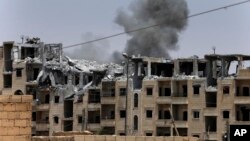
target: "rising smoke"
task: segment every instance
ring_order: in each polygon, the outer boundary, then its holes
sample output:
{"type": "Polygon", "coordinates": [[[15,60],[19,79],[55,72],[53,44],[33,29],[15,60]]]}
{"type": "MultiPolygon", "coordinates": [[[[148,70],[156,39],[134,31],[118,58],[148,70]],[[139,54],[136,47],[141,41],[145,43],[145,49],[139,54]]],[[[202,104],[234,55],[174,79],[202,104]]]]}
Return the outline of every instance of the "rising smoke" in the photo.
{"type": "MultiPolygon", "coordinates": [[[[160,25],[155,27],[144,30],[138,31],[139,32],[128,33],[131,38],[128,41],[125,49],[123,50],[130,55],[135,55],[139,54],[144,56],[159,57],[170,58],[168,51],[171,50],[177,49],[178,36],[181,31],[185,29],[187,22],[188,11],[187,4],[185,0],[136,0],[131,3],[130,8],[131,13],[129,14],[121,10],[119,11],[115,21],[117,24],[123,27],[125,31],[129,31],[143,27],[158,24],[160,23],[160,25]]],[[[114,60],[119,60],[120,58],[115,52],[113,55],[114,60]]]]}

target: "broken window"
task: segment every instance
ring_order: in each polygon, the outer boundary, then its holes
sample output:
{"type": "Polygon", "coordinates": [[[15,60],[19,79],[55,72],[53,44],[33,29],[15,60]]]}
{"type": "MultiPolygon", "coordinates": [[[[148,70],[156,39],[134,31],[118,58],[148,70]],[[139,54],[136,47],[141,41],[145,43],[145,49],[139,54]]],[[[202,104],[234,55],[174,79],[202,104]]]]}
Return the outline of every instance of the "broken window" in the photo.
{"type": "Polygon", "coordinates": [[[153,92],[153,88],[146,88],[146,91],[148,96],[152,96],[153,92]]]}
{"type": "Polygon", "coordinates": [[[200,112],[196,110],[197,111],[193,111],[193,118],[195,119],[199,119],[200,115],[200,112]]]}
{"type": "Polygon", "coordinates": [[[230,88],[229,86],[223,86],[223,94],[229,94],[230,88]]]}
{"type": "Polygon", "coordinates": [[[64,117],[67,118],[73,117],[73,100],[64,100],[64,117]]]}
{"type": "Polygon", "coordinates": [[[4,88],[11,88],[12,86],[12,75],[4,75],[4,88]]]}
{"type": "Polygon", "coordinates": [[[154,75],[165,77],[171,77],[173,76],[174,64],[172,63],[151,63],[151,74],[154,75]]]}
{"type": "Polygon", "coordinates": [[[170,119],[171,118],[170,113],[168,110],[163,111],[165,110],[159,110],[158,117],[160,119],[170,119]]]}
{"type": "Polygon", "coordinates": [[[125,133],[123,132],[118,134],[121,136],[125,136],[125,133]]]}
{"type": "Polygon", "coordinates": [[[159,95],[159,96],[163,96],[162,92],[162,88],[160,86],[158,91],[159,95]]]}
{"type": "Polygon", "coordinates": [[[168,88],[163,89],[165,90],[164,94],[166,94],[163,96],[171,96],[171,90],[172,89],[168,88]]]}
{"type": "Polygon", "coordinates": [[[114,135],[115,133],[115,127],[110,126],[112,127],[105,126],[107,127],[103,126],[105,127],[102,127],[102,129],[100,133],[98,134],[103,135],[114,135]]]}
{"type": "Polygon", "coordinates": [[[250,121],[250,105],[248,104],[240,104],[235,106],[236,112],[236,120],[239,121],[250,121]]]}
{"type": "Polygon", "coordinates": [[[137,108],[138,106],[138,94],[136,92],[134,95],[134,108],[137,108]]]}
{"type": "Polygon", "coordinates": [[[78,123],[82,123],[83,119],[82,116],[79,115],[78,118],[78,123]]]}
{"type": "Polygon", "coordinates": [[[12,56],[12,52],[13,44],[4,44],[4,56],[3,54],[4,58],[4,62],[5,60],[4,65],[5,66],[4,71],[8,72],[11,71],[12,71],[13,67],[12,69],[12,61],[13,63],[12,56]]]}
{"type": "Polygon", "coordinates": [[[90,89],[89,92],[88,103],[100,103],[100,90],[98,89],[90,89]]]}
{"type": "Polygon", "coordinates": [[[171,89],[169,88],[164,88],[164,89],[160,87],[159,88],[159,96],[171,96],[171,89]]]}
{"type": "Polygon", "coordinates": [[[243,87],[243,96],[250,96],[249,93],[249,87],[243,87]]]}
{"type": "Polygon", "coordinates": [[[146,110],[146,118],[152,118],[152,110],[146,110]]]}
{"type": "Polygon", "coordinates": [[[65,120],[64,123],[64,131],[72,131],[73,129],[73,120],[65,120]]]}
{"type": "Polygon", "coordinates": [[[124,110],[120,110],[120,118],[125,118],[126,116],[126,111],[124,110]]]}
{"type": "Polygon", "coordinates": [[[36,121],[36,112],[32,112],[32,121],[36,121]]]}
{"type": "Polygon", "coordinates": [[[126,94],[126,88],[120,88],[120,96],[125,96],[126,94]]]}
{"type": "Polygon", "coordinates": [[[135,115],[134,118],[134,130],[138,130],[138,116],[135,115]]]}
{"type": "Polygon", "coordinates": [[[68,82],[68,76],[64,76],[64,84],[67,84],[68,82]]]}
{"type": "Polygon", "coordinates": [[[75,76],[75,85],[78,85],[79,83],[79,75],[77,73],[75,76]]]}
{"type": "Polygon", "coordinates": [[[16,77],[22,77],[22,69],[20,68],[16,68],[16,77]]]}
{"type": "Polygon", "coordinates": [[[180,74],[187,75],[192,75],[193,69],[193,62],[180,62],[180,74]]]}
{"type": "Polygon", "coordinates": [[[98,110],[96,111],[88,111],[88,123],[100,123],[100,111],[98,110]]]}
{"type": "Polygon", "coordinates": [[[45,97],[45,104],[49,104],[50,99],[50,95],[48,94],[46,94],[45,97]]]}
{"type": "Polygon", "coordinates": [[[148,132],[147,131],[146,136],[152,136],[154,134],[152,132],[148,132]]]}
{"type": "Polygon", "coordinates": [[[205,63],[201,62],[203,63],[199,62],[198,65],[198,76],[201,77],[205,77],[206,75],[206,63],[204,62],[205,63]]]}
{"type": "Polygon", "coordinates": [[[55,96],[54,98],[54,102],[57,103],[59,103],[59,99],[60,97],[59,96],[55,96]]]}
{"type": "Polygon", "coordinates": [[[109,81],[111,82],[102,82],[102,96],[105,97],[114,97],[115,95],[115,82],[113,81],[109,81]]]}
{"type": "Polygon", "coordinates": [[[183,96],[186,97],[187,97],[187,85],[184,85],[182,86],[183,90],[183,96]]]}
{"type": "Polygon", "coordinates": [[[195,95],[199,95],[200,91],[200,85],[193,85],[193,92],[195,95]]]}
{"type": "Polygon", "coordinates": [[[205,131],[208,132],[216,132],[217,130],[217,117],[215,116],[206,116],[205,119],[205,129],[206,127],[205,131]]]}
{"type": "Polygon", "coordinates": [[[115,105],[113,104],[102,104],[101,107],[102,111],[101,109],[101,115],[102,117],[101,118],[106,120],[109,119],[115,119],[115,105]]]}
{"type": "Polygon", "coordinates": [[[217,96],[216,92],[207,92],[206,95],[206,107],[216,107],[217,105],[217,96]]]}
{"type": "Polygon", "coordinates": [[[22,47],[21,50],[21,59],[24,59],[28,57],[33,58],[34,58],[35,54],[35,48],[26,47],[22,47]]]}
{"type": "Polygon", "coordinates": [[[240,96],[240,87],[238,85],[236,88],[236,96],[240,96]]]}
{"type": "Polygon", "coordinates": [[[229,111],[223,111],[223,117],[224,119],[228,119],[229,117],[229,111]]]}
{"type": "Polygon", "coordinates": [[[58,116],[56,116],[52,119],[54,119],[54,123],[57,124],[59,123],[59,119],[58,116]]]}
{"type": "Polygon", "coordinates": [[[34,68],[33,71],[33,80],[36,80],[39,74],[39,68],[34,68]]]}
{"type": "Polygon", "coordinates": [[[171,135],[171,131],[170,127],[158,127],[156,128],[157,136],[170,136],[171,135]]]}
{"type": "Polygon", "coordinates": [[[188,120],[188,116],[187,111],[184,111],[183,114],[183,121],[187,121],[188,120]]]}

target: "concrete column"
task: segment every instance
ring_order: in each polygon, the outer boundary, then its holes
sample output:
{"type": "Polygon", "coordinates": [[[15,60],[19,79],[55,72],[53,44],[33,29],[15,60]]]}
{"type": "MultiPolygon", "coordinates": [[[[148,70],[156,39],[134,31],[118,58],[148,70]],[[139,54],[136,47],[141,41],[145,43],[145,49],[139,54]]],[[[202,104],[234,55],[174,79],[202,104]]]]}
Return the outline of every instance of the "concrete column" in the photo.
{"type": "Polygon", "coordinates": [[[198,61],[199,60],[195,59],[193,61],[193,75],[198,76],[198,61]]]}
{"type": "Polygon", "coordinates": [[[68,83],[66,84],[71,85],[72,85],[72,74],[68,74],[68,83]]]}
{"type": "Polygon", "coordinates": [[[221,61],[221,78],[224,79],[225,75],[225,60],[223,58],[221,61]]]}
{"type": "Polygon", "coordinates": [[[59,47],[59,59],[60,65],[61,67],[62,59],[62,44],[60,42],[59,47]]]}
{"type": "Polygon", "coordinates": [[[19,45],[18,48],[18,59],[21,59],[21,45],[19,45]]]}
{"type": "Polygon", "coordinates": [[[151,75],[151,62],[149,61],[148,60],[147,69],[148,74],[147,74],[149,78],[151,75]]]}
{"type": "Polygon", "coordinates": [[[217,62],[218,61],[214,60],[212,62],[212,77],[216,79],[217,77],[217,62]]]}
{"type": "Polygon", "coordinates": [[[207,60],[206,66],[207,78],[207,85],[210,86],[212,82],[213,73],[212,70],[213,64],[211,60],[207,60]]]}
{"type": "Polygon", "coordinates": [[[79,83],[80,88],[83,87],[83,72],[80,72],[79,83]]]}
{"type": "Polygon", "coordinates": [[[237,71],[236,73],[238,74],[240,69],[242,69],[243,68],[242,59],[243,61],[242,57],[238,57],[237,71]]]}
{"type": "Polygon", "coordinates": [[[174,63],[174,75],[178,75],[180,72],[179,60],[175,60],[174,63]]]}
{"type": "Polygon", "coordinates": [[[141,76],[142,63],[140,61],[138,64],[138,76],[141,76]]]}

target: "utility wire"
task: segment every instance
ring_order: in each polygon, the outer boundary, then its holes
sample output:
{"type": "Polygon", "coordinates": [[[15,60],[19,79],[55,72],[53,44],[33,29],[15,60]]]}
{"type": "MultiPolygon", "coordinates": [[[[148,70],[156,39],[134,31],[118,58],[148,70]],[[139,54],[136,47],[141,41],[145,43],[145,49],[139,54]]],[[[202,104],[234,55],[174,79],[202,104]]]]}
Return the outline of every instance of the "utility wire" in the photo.
{"type": "MultiPolygon", "coordinates": [[[[165,23],[160,23],[162,24],[157,24],[149,26],[136,29],[123,32],[122,32],[108,36],[92,40],[85,42],[80,43],[67,46],[63,47],[63,49],[71,48],[74,47],[82,45],[87,44],[94,42],[111,38],[125,34],[129,33],[138,32],[136,31],[147,30],[145,29],[156,27],[161,25],[165,23]]],[[[217,8],[202,12],[190,15],[189,16],[184,19],[186,19],[202,15],[213,12],[220,10],[229,8],[235,6],[240,5],[245,3],[250,2],[250,0],[245,0],[247,1],[244,1],[232,4],[217,8]]],[[[7,61],[14,61],[12,60],[4,60],[7,61]]]]}
{"type": "MultiPolygon", "coordinates": [[[[91,43],[106,39],[112,38],[118,36],[125,34],[136,32],[143,30],[145,30],[151,28],[153,28],[164,24],[166,23],[159,23],[154,25],[148,26],[146,26],[141,28],[133,29],[128,31],[122,32],[115,34],[100,38],[92,40],[85,42],[75,44],[71,45],[69,45],[62,48],[64,49],[69,48],[82,45],[91,43]]],[[[247,1],[244,1],[228,5],[220,7],[206,11],[190,15],[183,19],[180,20],[186,20],[186,19],[202,15],[213,12],[220,10],[225,9],[236,6],[249,2],[250,2],[250,0],[245,0],[247,1]]]]}

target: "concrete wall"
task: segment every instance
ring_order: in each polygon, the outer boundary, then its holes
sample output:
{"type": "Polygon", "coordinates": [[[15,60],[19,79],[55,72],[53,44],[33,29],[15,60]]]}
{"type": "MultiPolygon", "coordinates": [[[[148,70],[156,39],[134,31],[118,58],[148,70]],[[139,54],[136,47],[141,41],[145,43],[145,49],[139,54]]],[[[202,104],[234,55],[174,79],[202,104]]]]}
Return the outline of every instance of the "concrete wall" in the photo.
{"type": "Polygon", "coordinates": [[[31,104],[32,100],[32,96],[26,96],[6,95],[0,95],[0,141],[30,141],[31,139],[31,111],[32,107],[31,104]]]}
{"type": "Polygon", "coordinates": [[[109,136],[91,135],[78,135],[80,136],[68,137],[63,136],[57,137],[34,137],[33,136],[32,141],[198,141],[198,139],[193,137],[157,137],[139,136],[109,136]]]}

